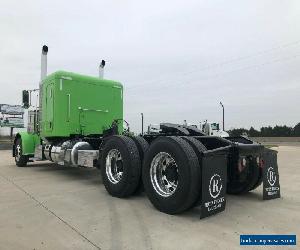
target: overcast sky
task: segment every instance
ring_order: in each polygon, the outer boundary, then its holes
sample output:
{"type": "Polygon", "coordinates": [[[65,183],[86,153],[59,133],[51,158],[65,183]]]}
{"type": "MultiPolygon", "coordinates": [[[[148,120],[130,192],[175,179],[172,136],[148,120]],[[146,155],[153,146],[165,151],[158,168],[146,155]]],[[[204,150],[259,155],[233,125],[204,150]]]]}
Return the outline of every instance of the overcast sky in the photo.
{"type": "Polygon", "coordinates": [[[255,127],[281,125],[285,124],[293,126],[300,121],[300,1],[264,0],[234,1],[175,1],[110,0],[78,1],[32,1],[0,0],[0,103],[21,104],[21,89],[37,88],[40,75],[40,56],[41,46],[46,43],[49,47],[48,73],[61,69],[91,75],[97,75],[97,67],[100,59],[106,59],[105,78],[120,81],[124,86],[124,106],[125,116],[134,131],[140,131],[140,113],[144,112],[146,124],[165,122],[182,123],[184,119],[191,123],[197,123],[206,119],[210,121],[221,121],[222,115],[220,101],[225,104],[225,124],[227,129],[233,127],[255,127]]]}

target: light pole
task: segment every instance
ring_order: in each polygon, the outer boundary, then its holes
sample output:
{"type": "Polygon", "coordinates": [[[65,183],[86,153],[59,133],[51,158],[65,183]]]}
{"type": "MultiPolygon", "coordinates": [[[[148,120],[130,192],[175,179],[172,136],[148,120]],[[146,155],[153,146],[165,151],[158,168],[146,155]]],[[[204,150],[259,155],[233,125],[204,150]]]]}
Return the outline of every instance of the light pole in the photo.
{"type": "Polygon", "coordinates": [[[142,134],[143,136],[143,132],[144,122],[144,117],[143,113],[141,113],[142,125],[142,134]]]}
{"type": "Polygon", "coordinates": [[[221,101],[220,104],[222,108],[223,116],[222,115],[223,123],[223,131],[225,131],[224,118],[224,106],[221,101]]]}

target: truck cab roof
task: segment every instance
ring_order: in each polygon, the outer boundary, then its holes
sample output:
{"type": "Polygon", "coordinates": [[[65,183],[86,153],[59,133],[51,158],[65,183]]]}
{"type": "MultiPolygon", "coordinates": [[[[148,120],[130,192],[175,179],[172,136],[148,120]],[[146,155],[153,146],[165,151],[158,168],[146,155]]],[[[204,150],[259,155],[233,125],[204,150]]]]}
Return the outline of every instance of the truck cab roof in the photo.
{"type": "Polygon", "coordinates": [[[97,77],[85,75],[80,74],[66,71],[60,70],[59,70],[47,76],[43,81],[43,82],[48,81],[52,79],[64,79],[77,81],[81,82],[85,82],[91,84],[103,85],[123,88],[123,85],[119,82],[111,80],[101,79],[97,77]]]}

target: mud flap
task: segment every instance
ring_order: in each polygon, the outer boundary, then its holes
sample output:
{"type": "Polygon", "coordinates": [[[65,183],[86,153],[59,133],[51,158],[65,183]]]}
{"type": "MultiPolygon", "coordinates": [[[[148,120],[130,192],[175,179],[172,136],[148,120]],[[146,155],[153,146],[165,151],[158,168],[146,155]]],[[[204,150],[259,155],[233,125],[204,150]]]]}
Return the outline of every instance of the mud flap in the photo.
{"type": "Polygon", "coordinates": [[[221,212],[225,210],[226,203],[226,199],[225,197],[226,193],[227,181],[227,159],[228,151],[229,147],[225,147],[214,150],[210,150],[203,153],[202,162],[202,185],[200,202],[201,206],[200,213],[200,219],[204,218],[217,213],[221,212]]]}
{"type": "Polygon", "coordinates": [[[268,200],[273,199],[280,198],[280,191],[279,176],[277,160],[277,151],[276,151],[269,149],[265,149],[263,153],[264,166],[263,169],[263,200],[268,200]]]}

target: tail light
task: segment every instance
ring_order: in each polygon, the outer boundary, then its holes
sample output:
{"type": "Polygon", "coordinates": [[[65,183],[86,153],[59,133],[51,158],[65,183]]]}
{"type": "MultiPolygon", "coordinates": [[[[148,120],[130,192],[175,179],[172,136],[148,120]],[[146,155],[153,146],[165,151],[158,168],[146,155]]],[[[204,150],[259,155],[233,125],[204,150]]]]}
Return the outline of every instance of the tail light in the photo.
{"type": "Polygon", "coordinates": [[[262,168],[263,168],[265,163],[263,159],[263,158],[258,156],[256,159],[257,165],[262,168]]]}
{"type": "Polygon", "coordinates": [[[239,172],[242,172],[246,166],[247,165],[247,161],[245,157],[240,157],[239,161],[238,162],[238,168],[239,172]]]}

